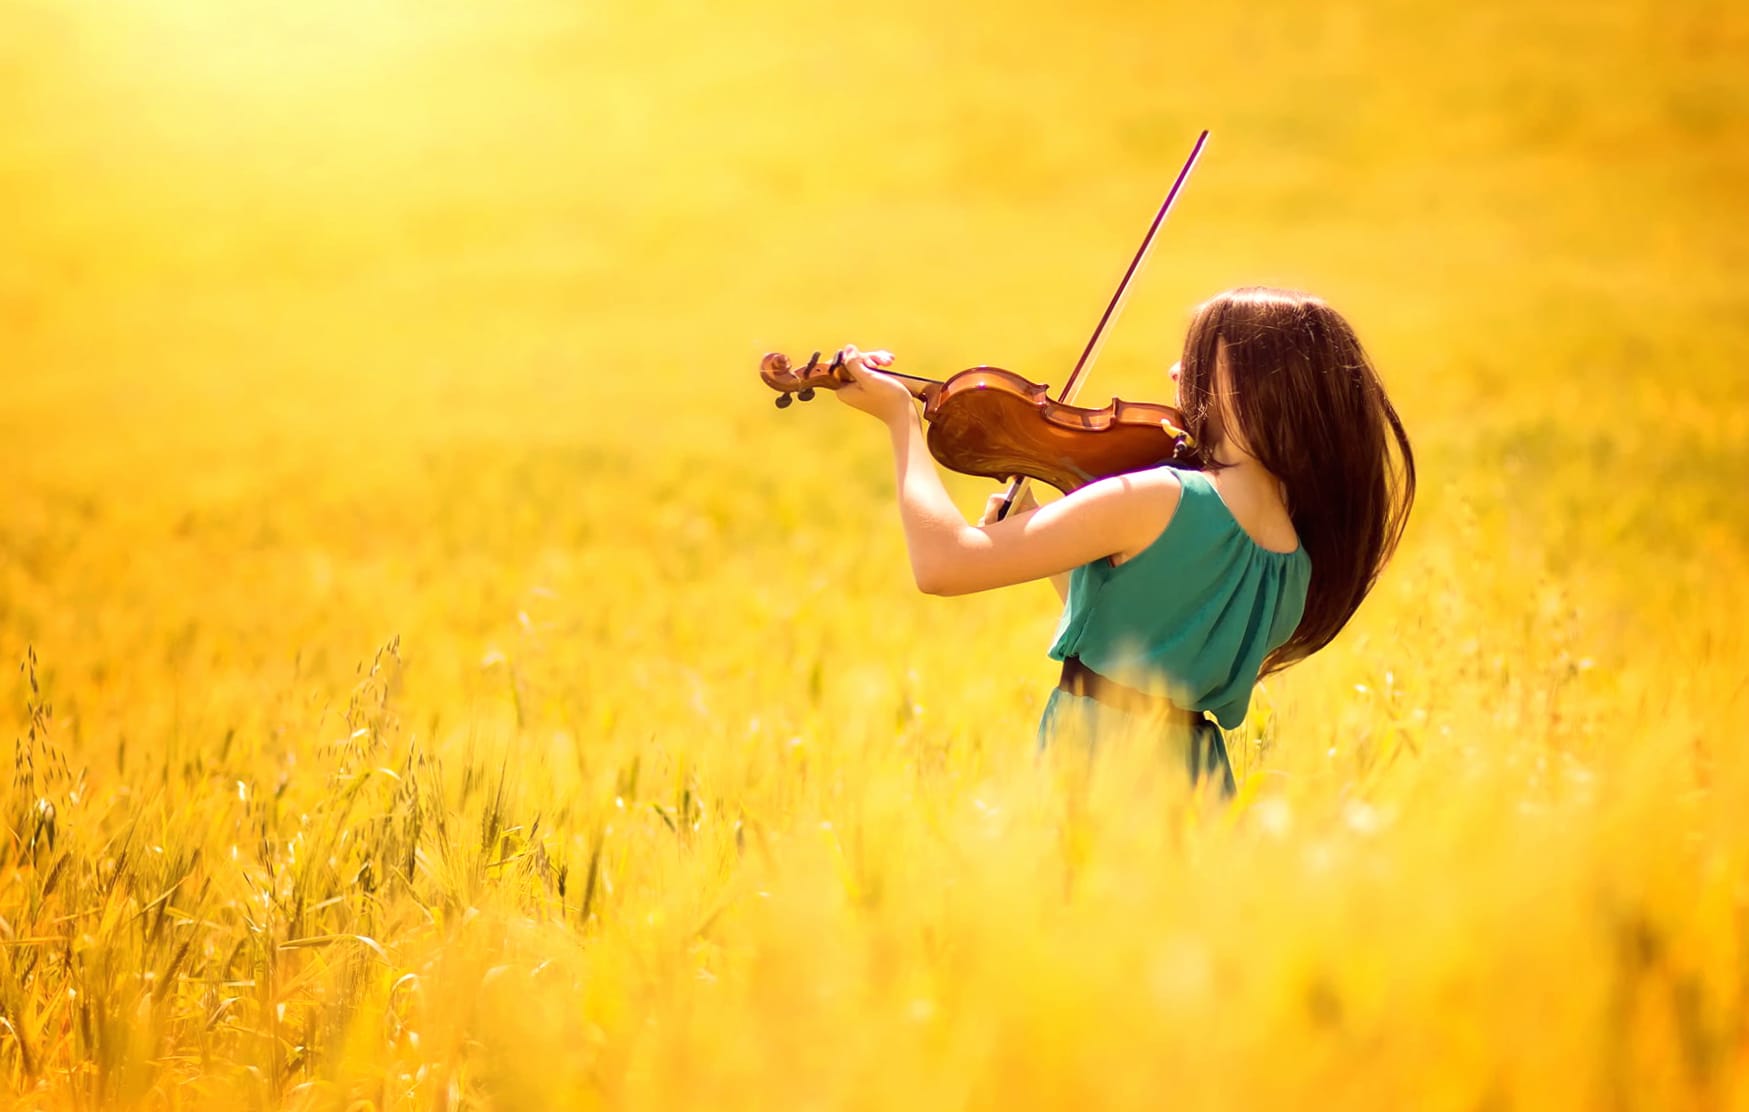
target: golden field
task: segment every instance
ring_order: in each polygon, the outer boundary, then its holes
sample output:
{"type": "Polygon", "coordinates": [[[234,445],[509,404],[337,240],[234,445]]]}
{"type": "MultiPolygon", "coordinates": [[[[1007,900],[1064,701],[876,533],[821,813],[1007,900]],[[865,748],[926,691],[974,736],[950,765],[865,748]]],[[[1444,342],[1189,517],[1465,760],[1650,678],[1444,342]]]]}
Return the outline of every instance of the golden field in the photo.
{"type": "MultiPolygon", "coordinates": [[[[0,0],[0,735],[19,739],[0,843],[0,1088],[16,1108],[1749,1108],[1749,375],[1749,16],[1727,2],[1167,5],[680,3],[0,0]],[[1233,747],[1242,790],[1230,804],[1197,799],[1148,754],[1113,751],[1089,771],[1034,757],[1056,601],[1045,584],[944,601],[911,587],[881,430],[830,400],[778,414],[753,372],[763,351],[885,345],[918,375],[989,363],[1060,383],[1199,128],[1214,137],[1082,399],[1160,397],[1191,306],[1222,287],[1262,282],[1314,289],[1348,314],[1376,357],[1418,449],[1422,490],[1403,550],[1337,643],[1265,685],[1233,747]]],[[[953,481],[969,513],[991,486],[953,481]]]]}

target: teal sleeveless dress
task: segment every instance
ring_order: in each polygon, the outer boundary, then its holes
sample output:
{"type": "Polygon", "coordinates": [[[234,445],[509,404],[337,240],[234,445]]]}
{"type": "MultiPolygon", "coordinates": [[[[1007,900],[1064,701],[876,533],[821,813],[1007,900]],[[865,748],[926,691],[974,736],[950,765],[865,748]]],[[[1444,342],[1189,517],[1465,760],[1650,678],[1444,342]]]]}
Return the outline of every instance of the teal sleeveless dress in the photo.
{"type": "MultiPolygon", "coordinates": [[[[1073,655],[1098,674],[1211,717],[1199,717],[1188,756],[1192,777],[1217,776],[1230,793],[1233,779],[1219,727],[1234,729],[1243,722],[1262,659],[1291,635],[1303,614],[1312,567],[1303,545],[1288,553],[1272,552],[1253,541],[1228,510],[1209,478],[1198,471],[1180,471],[1181,499],[1167,526],[1151,545],[1117,567],[1104,558],[1072,570],[1067,602],[1048,655],[1059,661],[1073,655]]],[[[1041,746],[1070,724],[1092,738],[1124,725],[1124,712],[1057,688],[1051,694],[1038,729],[1041,746]]]]}

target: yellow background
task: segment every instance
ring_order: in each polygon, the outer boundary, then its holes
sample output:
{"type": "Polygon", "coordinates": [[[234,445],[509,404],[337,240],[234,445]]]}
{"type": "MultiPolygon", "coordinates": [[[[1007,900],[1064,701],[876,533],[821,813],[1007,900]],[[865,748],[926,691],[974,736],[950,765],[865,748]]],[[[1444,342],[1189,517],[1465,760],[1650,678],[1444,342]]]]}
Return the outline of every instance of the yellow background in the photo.
{"type": "MultiPolygon", "coordinates": [[[[1749,1086],[1743,619],[1749,614],[1748,20],[1729,3],[890,4],[0,1],[0,655],[25,665],[0,684],[0,725],[20,740],[0,859],[0,1062],[26,1108],[99,1100],[144,1107],[904,1107],[1373,1105],[1422,1107],[1739,1104],[1749,1086]],[[1267,684],[1234,748],[1243,789],[1233,805],[1197,804],[1147,760],[1113,757],[1088,780],[1032,762],[1055,601],[1042,584],[952,601],[911,589],[880,429],[827,399],[779,414],[754,372],[762,352],[884,346],[925,377],[985,362],[1060,384],[1199,129],[1211,143],[1081,400],[1159,398],[1193,304],[1239,283],[1306,287],[1348,314],[1376,359],[1417,447],[1422,491],[1404,548],[1350,628],[1324,653],[1267,684]]],[[[971,513],[990,487],[953,480],[971,513]]]]}

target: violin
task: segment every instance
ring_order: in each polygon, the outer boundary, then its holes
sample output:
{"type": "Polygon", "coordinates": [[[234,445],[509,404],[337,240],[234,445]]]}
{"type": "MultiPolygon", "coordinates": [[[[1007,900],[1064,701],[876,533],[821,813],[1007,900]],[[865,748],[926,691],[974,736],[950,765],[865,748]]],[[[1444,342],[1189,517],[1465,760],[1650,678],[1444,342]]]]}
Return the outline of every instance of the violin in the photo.
{"type": "MultiPolygon", "coordinates": [[[[1014,505],[1028,478],[1043,481],[1066,494],[1097,479],[1163,465],[1201,469],[1200,458],[1180,412],[1169,406],[1115,400],[1102,409],[1086,409],[1071,404],[1160,229],[1209,138],[1206,128],[1199,136],[1059,396],[1052,400],[1046,387],[999,368],[979,365],[940,381],[894,374],[924,405],[928,449],[940,464],[961,473],[1010,480],[995,519],[1000,521],[1014,505]]],[[[761,380],[779,393],[778,408],[813,398],[816,388],[839,389],[853,381],[839,359],[822,368],[816,351],[806,366],[796,371],[783,353],[767,353],[761,364],[761,380]]]]}
{"type": "MultiPolygon", "coordinates": [[[[978,365],[940,381],[883,370],[924,403],[923,418],[927,425],[926,443],[933,457],[944,467],[964,474],[999,479],[1022,476],[1043,482],[1066,494],[1101,478],[1167,465],[1200,470],[1201,463],[1180,411],[1167,405],[1116,399],[1103,408],[1089,409],[1050,399],[1048,388],[1002,368],[978,365]]],[[[853,382],[840,357],[823,366],[816,351],[805,366],[795,370],[784,353],[768,353],[761,362],[760,379],[778,393],[777,406],[785,409],[794,400],[809,401],[818,389],[836,390],[853,382]]]]}

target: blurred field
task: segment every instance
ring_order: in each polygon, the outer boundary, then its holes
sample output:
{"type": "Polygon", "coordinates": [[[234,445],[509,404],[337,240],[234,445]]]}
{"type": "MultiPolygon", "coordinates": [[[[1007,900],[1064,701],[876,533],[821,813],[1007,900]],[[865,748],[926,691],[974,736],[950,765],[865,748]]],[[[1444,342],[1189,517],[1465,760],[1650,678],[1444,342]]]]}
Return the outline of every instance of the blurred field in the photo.
{"type": "Polygon", "coordinates": [[[0,733],[20,739],[0,850],[0,1070],[19,1107],[264,1108],[1749,1107],[1749,764],[1740,743],[1749,701],[1749,213],[1749,17],[1725,2],[1250,5],[638,4],[0,0],[0,649],[0,733]],[[1059,383],[1199,128],[1213,140],[1083,399],[1159,397],[1191,305],[1225,286],[1262,282],[1312,288],[1349,314],[1379,362],[1420,454],[1423,493],[1403,552],[1339,642],[1261,691],[1236,752],[1243,790],[1231,806],[1199,805],[1144,759],[1116,756],[1087,782],[1032,758],[1055,601],[1044,584],[964,600],[925,599],[910,587],[879,429],[831,402],[778,414],[752,372],[762,351],[886,345],[920,375],[989,362],[1059,383]]]}

